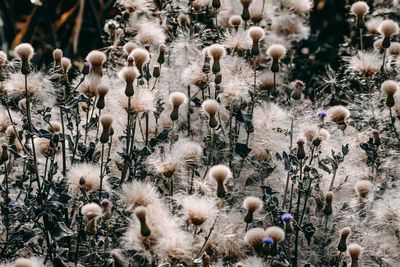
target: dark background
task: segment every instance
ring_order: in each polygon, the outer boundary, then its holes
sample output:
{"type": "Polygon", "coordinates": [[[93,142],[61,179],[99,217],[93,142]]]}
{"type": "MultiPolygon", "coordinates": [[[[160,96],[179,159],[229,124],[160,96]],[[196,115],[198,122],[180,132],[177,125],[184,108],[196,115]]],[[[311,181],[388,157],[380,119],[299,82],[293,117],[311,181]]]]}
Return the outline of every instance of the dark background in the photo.
{"type": "MultiPolygon", "coordinates": [[[[0,0],[0,15],[3,25],[0,29],[1,50],[11,49],[21,42],[30,42],[36,49],[38,53],[42,53],[44,61],[51,60],[51,51],[56,47],[61,48],[66,56],[76,59],[81,59],[91,50],[104,46],[102,39],[104,35],[103,28],[105,20],[113,17],[119,12],[115,6],[115,0],[43,0],[43,6],[35,6],[28,0],[0,0]],[[79,41],[75,50],[73,45],[76,40],[76,35],[72,34],[80,28],[79,41]],[[84,5],[83,16],[79,17],[79,10],[82,4],[84,5]]],[[[339,45],[343,40],[343,36],[348,35],[349,27],[347,20],[346,0],[315,0],[315,7],[312,12],[310,21],[312,34],[309,40],[305,41],[302,46],[308,47],[313,56],[313,63],[310,70],[320,70],[322,66],[328,63],[335,67],[338,61],[337,50],[339,45]]]]}

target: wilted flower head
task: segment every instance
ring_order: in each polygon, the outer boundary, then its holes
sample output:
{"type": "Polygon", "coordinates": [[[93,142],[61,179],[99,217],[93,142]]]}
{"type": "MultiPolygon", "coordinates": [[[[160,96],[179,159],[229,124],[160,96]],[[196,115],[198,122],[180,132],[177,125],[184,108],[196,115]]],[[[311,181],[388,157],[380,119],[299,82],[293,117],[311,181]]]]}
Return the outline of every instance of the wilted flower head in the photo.
{"type": "Polygon", "coordinates": [[[370,181],[366,180],[360,180],[362,181],[358,181],[355,186],[355,189],[358,195],[362,198],[366,198],[371,190],[372,190],[373,185],[370,181]]]}
{"type": "Polygon", "coordinates": [[[267,51],[267,55],[271,58],[275,60],[278,60],[283,57],[286,53],[286,48],[282,45],[278,44],[274,44],[270,46],[267,51]]]}
{"type": "Polygon", "coordinates": [[[226,53],[225,49],[222,45],[218,44],[214,44],[210,46],[209,46],[207,50],[208,56],[214,59],[214,60],[218,60],[224,57],[226,53]]]}
{"type": "Polygon", "coordinates": [[[328,112],[329,120],[338,124],[340,124],[344,123],[347,118],[349,118],[350,114],[350,111],[346,108],[344,106],[338,105],[339,106],[335,106],[328,109],[328,112]]]}
{"type": "Polygon", "coordinates": [[[362,75],[367,76],[371,76],[380,71],[381,65],[382,65],[382,61],[380,57],[377,53],[371,52],[367,52],[359,51],[357,55],[353,56],[349,59],[348,60],[348,66],[350,70],[357,72],[362,75]]]}
{"type": "Polygon", "coordinates": [[[381,88],[382,93],[387,96],[393,96],[396,92],[398,90],[399,86],[397,82],[392,80],[387,80],[382,83],[381,88]]]}
{"type": "Polygon", "coordinates": [[[223,182],[227,179],[231,177],[232,177],[232,173],[229,167],[221,164],[222,165],[216,165],[211,167],[209,171],[209,175],[211,179],[215,180],[217,182],[223,182]]]}
{"type": "MultiPolygon", "coordinates": [[[[359,244],[355,243],[348,245],[348,252],[352,259],[352,261],[358,261],[358,260],[360,257],[362,252],[362,248],[359,244]]],[[[357,266],[356,264],[355,266],[357,266]]]]}
{"type": "Polygon", "coordinates": [[[96,203],[89,203],[82,206],[81,211],[82,215],[88,220],[95,220],[101,217],[102,215],[102,210],[101,206],[96,203]]]}
{"type": "Polygon", "coordinates": [[[61,65],[64,72],[65,73],[69,72],[68,71],[71,67],[71,60],[69,58],[63,57],[61,59],[61,65]]]}
{"type": "Polygon", "coordinates": [[[283,0],[283,5],[290,10],[299,14],[306,14],[310,12],[313,7],[313,1],[311,0],[283,0]]]}
{"type": "Polygon", "coordinates": [[[266,233],[264,229],[262,228],[254,228],[247,231],[244,237],[245,242],[257,250],[258,249],[262,246],[263,243],[263,239],[266,235],[266,233]]]}
{"type": "Polygon", "coordinates": [[[159,23],[155,22],[148,21],[144,21],[138,25],[139,29],[135,37],[136,41],[143,45],[148,45],[157,46],[164,43],[166,39],[166,37],[163,28],[161,27],[159,23]]]}
{"type": "Polygon", "coordinates": [[[199,165],[201,162],[202,153],[203,151],[201,146],[199,143],[192,141],[188,139],[181,139],[174,143],[174,144],[172,148],[171,153],[183,161],[184,161],[187,166],[195,167],[199,165]]]}
{"type": "Polygon", "coordinates": [[[193,224],[197,226],[201,225],[208,220],[212,220],[216,215],[217,211],[215,202],[212,198],[206,197],[189,196],[185,196],[182,200],[182,205],[184,212],[186,218],[193,224]]]}
{"type": "MultiPolygon", "coordinates": [[[[90,191],[99,189],[100,183],[100,172],[99,168],[91,164],[76,164],[68,171],[67,176],[69,180],[70,186],[71,189],[79,191],[80,188],[90,191]]],[[[103,181],[103,189],[105,188],[104,179],[103,181]]]]}
{"type": "Polygon", "coordinates": [[[60,123],[58,121],[52,120],[51,122],[50,120],[48,127],[47,126],[48,131],[55,133],[59,133],[62,129],[61,127],[62,127],[60,123]]]}
{"type": "Polygon", "coordinates": [[[262,27],[254,26],[253,26],[248,29],[248,34],[251,39],[255,42],[258,42],[264,38],[265,34],[264,29],[260,28],[262,27]]]}
{"type": "Polygon", "coordinates": [[[146,49],[142,48],[136,48],[132,50],[132,52],[128,55],[134,58],[136,66],[141,72],[143,65],[149,61],[150,59],[150,55],[148,51],[146,49]]]}
{"type": "Polygon", "coordinates": [[[63,52],[62,50],[57,48],[58,49],[53,50],[53,58],[56,65],[56,66],[60,66],[61,64],[61,60],[63,56],[63,52]]]}
{"type": "Polygon", "coordinates": [[[125,53],[125,54],[129,55],[136,47],[137,49],[137,45],[133,42],[127,42],[123,47],[123,49],[125,53]]]}
{"type": "Polygon", "coordinates": [[[398,23],[397,23],[394,21],[389,19],[387,20],[382,21],[379,27],[379,33],[386,37],[392,37],[393,35],[397,35],[399,32],[399,28],[398,23]]]}
{"type": "Polygon", "coordinates": [[[146,207],[149,205],[154,205],[158,204],[159,198],[158,194],[155,189],[151,184],[137,181],[132,182],[127,184],[122,184],[122,200],[129,206],[137,207],[142,206],[146,207]]]}
{"type": "Polygon", "coordinates": [[[351,13],[359,18],[361,18],[365,16],[369,11],[369,6],[363,1],[358,1],[354,3],[353,3],[351,7],[351,13]]]}
{"type": "Polygon", "coordinates": [[[263,205],[263,203],[261,199],[257,197],[251,196],[247,197],[246,197],[243,202],[243,208],[247,210],[248,211],[255,212],[262,209],[263,205]]]}
{"type": "Polygon", "coordinates": [[[183,104],[185,104],[187,100],[187,96],[184,93],[180,92],[174,92],[170,94],[169,98],[170,102],[173,107],[178,107],[183,104]]]}
{"type": "Polygon", "coordinates": [[[242,20],[241,16],[237,15],[232,15],[229,19],[229,25],[234,26],[232,27],[238,28],[242,22],[242,20]]]}
{"type": "MultiPolygon", "coordinates": [[[[31,72],[28,79],[27,88],[27,92],[30,99],[36,101],[51,101],[52,97],[52,92],[54,92],[53,86],[48,76],[47,76],[41,72],[31,72]]],[[[25,78],[23,74],[16,72],[18,73],[12,73],[3,83],[5,91],[10,98],[21,97],[25,97],[25,78]]]]}
{"type": "Polygon", "coordinates": [[[106,60],[106,55],[102,52],[97,50],[93,50],[87,55],[86,60],[91,64],[92,68],[92,72],[96,74],[97,75],[102,76],[102,67],[106,60]]]}
{"type": "Polygon", "coordinates": [[[17,45],[14,50],[19,59],[23,61],[27,61],[31,59],[33,57],[34,51],[33,47],[28,43],[23,43],[18,45],[17,45]]]}
{"type": "Polygon", "coordinates": [[[270,226],[272,227],[269,227],[265,230],[266,236],[271,237],[269,238],[273,239],[274,243],[278,244],[282,242],[285,238],[285,234],[284,230],[279,227],[275,226],[270,226]]]}
{"type": "Polygon", "coordinates": [[[85,78],[84,82],[80,85],[78,90],[88,97],[91,98],[95,97],[97,94],[97,87],[100,83],[101,79],[101,77],[97,75],[89,75],[85,78]]]}

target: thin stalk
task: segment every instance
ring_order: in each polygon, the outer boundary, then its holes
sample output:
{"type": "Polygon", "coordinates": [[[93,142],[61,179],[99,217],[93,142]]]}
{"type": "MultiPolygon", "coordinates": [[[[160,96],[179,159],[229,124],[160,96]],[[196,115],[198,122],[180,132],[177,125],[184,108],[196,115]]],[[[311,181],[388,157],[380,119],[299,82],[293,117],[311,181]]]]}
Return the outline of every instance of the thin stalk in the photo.
{"type": "Polygon", "coordinates": [[[301,225],[304,217],[307,204],[309,195],[311,194],[312,188],[311,190],[312,180],[310,180],[306,193],[304,202],[303,207],[302,213],[300,218],[299,225],[301,225]]]}
{"type": "Polygon", "coordinates": [[[333,170],[333,174],[331,182],[329,188],[329,190],[330,192],[333,188],[334,182],[335,180],[338,167],[335,167],[333,170]]]}
{"type": "Polygon", "coordinates": [[[215,219],[211,228],[210,229],[210,230],[200,250],[195,257],[196,260],[201,254],[206,246],[209,239],[214,229],[216,224],[219,217],[219,214],[218,214],[215,219]]]}
{"type": "Polygon", "coordinates": [[[64,120],[63,109],[64,108],[60,107],[60,116],[62,131],[62,137],[61,141],[62,147],[62,173],[64,177],[66,174],[66,152],[65,135],[65,129],[64,120]]]}
{"type": "Polygon", "coordinates": [[[191,118],[190,109],[191,97],[190,84],[187,88],[188,100],[188,106],[187,104],[188,109],[187,116],[188,132],[188,136],[192,135],[191,134],[191,118]]]}
{"type": "Polygon", "coordinates": [[[187,193],[192,194],[193,192],[193,186],[194,176],[195,172],[193,167],[191,171],[191,176],[190,183],[189,192],[187,193]]]}
{"type": "Polygon", "coordinates": [[[149,114],[147,111],[145,114],[145,132],[146,130],[145,139],[145,144],[147,148],[148,145],[149,129],[149,114]]]}
{"type": "Polygon", "coordinates": [[[100,178],[99,195],[99,203],[101,200],[102,192],[103,180],[104,176],[103,172],[104,156],[104,143],[102,143],[101,150],[101,159],[100,174],[100,178]]]}
{"type": "Polygon", "coordinates": [[[99,131],[100,121],[101,111],[103,110],[99,109],[99,113],[98,118],[99,116],[99,121],[97,125],[96,135],[95,140],[97,143],[98,139],[98,135],[99,131]]]}
{"type": "Polygon", "coordinates": [[[29,97],[27,87],[28,89],[27,82],[27,75],[24,75],[25,79],[25,86],[26,106],[26,112],[28,123],[28,129],[31,141],[32,150],[34,162],[34,167],[37,180],[37,184],[39,192],[38,191],[38,195],[40,195],[40,180],[37,165],[37,160],[35,146],[34,141],[34,137],[32,131],[32,126],[30,110],[30,99],[29,97]]]}
{"type": "Polygon", "coordinates": [[[229,120],[229,156],[228,154],[229,160],[229,167],[232,168],[232,164],[233,156],[232,152],[233,148],[232,129],[232,125],[233,109],[233,103],[230,103],[229,120]]]}
{"type": "Polygon", "coordinates": [[[360,39],[360,50],[364,50],[363,39],[363,30],[361,27],[359,31],[360,39]]]}
{"type": "Polygon", "coordinates": [[[76,117],[76,138],[74,146],[73,151],[71,162],[71,167],[74,163],[75,157],[78,145],[79,139],[79,134],[80,134],[79,130],[79,126],[78,117],[80,112],[79,111],[79,104],[77,104],[76,117]]]}
{"type": "MultiPolygon", "coordinates": [[[[126,142],[126,149],[125,151],[127,157],[129,154],[130,145],[131,123],[131,97],[128,97],[128,101],[127,118],[126,135],[127,133],[126,142]]],[[[129,168],[127,162],[125,162],[123,171],[122,172],[121,177],[120,184],[123,184],[125,180],[126,176],[127,173],[129,168]]]]}
{"type": "Polygon", "coordinates": [[[382,69],[381,67],[382,71],[382,75],[385,71],[385,67],[386,59],[386,48],[384,48],[383,53],[383,58],[382,69]]]}
{"type": "MultiPolygon", "coordinates": [[[[286,202],[288,190],[290,179],[290,174],[288,170],[287,175],[287,177],[285,187],[283,199],[282,204],[282,209],[284,209],[286,205],[286,202]]],[[[289,211],[290,213],[290,210],[289,211]]]]}

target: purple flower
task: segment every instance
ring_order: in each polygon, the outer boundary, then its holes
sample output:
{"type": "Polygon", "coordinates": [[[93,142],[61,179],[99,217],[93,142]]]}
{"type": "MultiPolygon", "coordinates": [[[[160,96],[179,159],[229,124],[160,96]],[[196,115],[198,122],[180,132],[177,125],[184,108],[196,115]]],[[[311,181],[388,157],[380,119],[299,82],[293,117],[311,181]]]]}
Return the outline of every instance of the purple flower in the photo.
{"type": "Polygon", "coordinates": [[[274,243],[273,239],[267,236],[266,236],[262,239],[262,243],[266,245],[272,245],[274,243]]]}
{"type": "Polygon", "coordinates": [[[327,111],[323,110],[322,110],[318,112],[317,115],[318,117],[322,119],[326,117],[327,115],[327,111]]]}
{"type": "Polygon", "coordinates": [[[10,200],[8,204],[9,208],[10,206],[11,208],[16,206],[17,202],[14,200],[10,200]]]}
{"type": "Polygon", "coordinates": [[[293,220],[293,216],[291,214],[287,213],[286,213],[281,216],[281,217],[284,222],[289,222],[293,220]]]}
{"type": "Polygon", "coordinates": [[[110,200],[108,199],[103,199],[100,203],[100,205],[104,208],[105,208],[111,205],[112,204],[110,200]]]}
{"type": "Polygon", "coordinates": [[[304,82],[300,80],[296,80],[292,82],[291,81],[291,85],[294,89],[303,90],[305,86],[304,82]]]}
{"type": "Polygon", "coordinates": [[[298,139],[297,144],[299,146],[303,146],[305,143],[306,142],[302,139],[298,139]]]}

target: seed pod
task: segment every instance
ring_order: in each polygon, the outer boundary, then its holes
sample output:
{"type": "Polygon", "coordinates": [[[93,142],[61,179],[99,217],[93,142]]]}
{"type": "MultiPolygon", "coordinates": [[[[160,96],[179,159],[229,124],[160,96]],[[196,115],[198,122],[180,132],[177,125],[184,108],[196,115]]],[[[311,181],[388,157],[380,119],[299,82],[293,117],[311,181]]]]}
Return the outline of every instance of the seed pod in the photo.
{"type": "Polygon", "coordinates": [[[332,207],[333,193],[331,192],[327,192],[325,196],[325,206],[323,210],[325,216],[329,216],[332,215],[333,211],[332,207]]]}

